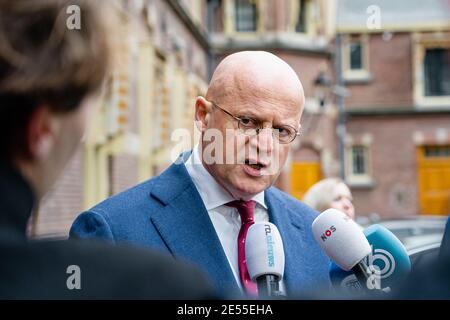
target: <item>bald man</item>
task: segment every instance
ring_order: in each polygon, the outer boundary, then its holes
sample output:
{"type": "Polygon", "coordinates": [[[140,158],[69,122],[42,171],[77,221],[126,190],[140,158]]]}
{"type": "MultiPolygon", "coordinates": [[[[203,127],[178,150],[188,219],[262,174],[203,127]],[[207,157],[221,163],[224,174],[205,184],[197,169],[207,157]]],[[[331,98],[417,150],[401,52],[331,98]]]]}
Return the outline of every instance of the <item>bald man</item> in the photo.
{"type": "Polygon", "coordinates": [[[286,161],[292,141],[297,137],[305,99],[302,85],[297,75],[289,65],[272,53],[257,51],[246,51],[229,55],[218,66],[214,73],[205,97],[197,97],[195,104],[195,123],[201,134],[200,141],[192,151],[182,154],[176,162],[160,175],[118,195],[112,197],[79,216],[72,226],[71,236],[82,238],[100,238],[113,242],[126,242],[170,252],[173,256],[188,259],[204,270],[214,281],[217,289],[228,294],[241,293],[248,297],[258,297],[257,287],[249,278],[245,257],[245,234],[252,223],[269,221],[276,225],[282,237],[285,255],[285,268],[281,288],[283,294],[292,297],[329,284],[328,269],[329,261],[312,238],[311,223],[318,214],[297,200],[272,186],[279,175],[286,161]]]}

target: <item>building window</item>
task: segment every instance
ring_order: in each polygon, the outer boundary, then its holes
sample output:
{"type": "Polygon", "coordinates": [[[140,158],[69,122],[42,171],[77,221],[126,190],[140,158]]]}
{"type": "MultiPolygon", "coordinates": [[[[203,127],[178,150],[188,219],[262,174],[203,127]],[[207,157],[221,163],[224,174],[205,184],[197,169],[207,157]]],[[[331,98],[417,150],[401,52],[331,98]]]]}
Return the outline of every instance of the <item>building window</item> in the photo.
{"type": "Polygon", "coordinates": [[[151,149],[154,151],[159,149],[164,146],[164,136],[165,132],[164,123],[164,115],[167,111],[168,103],[166,77],[166,67],[164,58],[158,54],[155,63],[154,76],[155,78],[153,90],[154,90],[153,97],[152,119],[153,119],[152,133],[152,137],[155,137],[150,142],[151,149]]]}
{"type": "Polygon", "coordinates": [[[257,9],[255,0],[235,0],[235,15],[236,31],[241,32],[253,32],[257,30],[257,9]]]}
{"type": "Polygon", "coordinates": [[[357,40],[355,41],[351,41],[349,45],[349,61],[350,69],[353,70],[358,70],[363,69],[363,50],[361,41],[357,40]]]}
{"type": "Polygon", "coordinates": [[[349,184],[356,186],[368,186],[372,185],[373,181],[371,176],[370,163],[370,150],[368,145],[350,145],[347,150],[346,157],[346,179],[349,184]]]}
{"type": "Polygon", "coordinates": [[[295,31],[297,32],[306,33],[307,25],[306,17],[307,19],[306,10],[306,2],[305,0],[301,0],[300,3],[298,10],[298,19],[295,27],[295,31]]]}
{"type": "Polygon", "coordinates": [[[436,48],[431,48],[425,50],[424,67],[424,90],[425,96],[450,96],[450,49],[436,48]]]}
{"type": "Polygon", "coordinates": [[[363,146],[353,146],[352,149],[352,172],[351,170],[352,175],[363,175],[368,174],[367,165],[367,147],[363,146]]]}
{"type": "Polygon", "coordinates": [[[320,17],[321,7],[317,1],[309,0],[289,0],[289,4],[287,8],[288,11],[287,14],[289,17],[288,31],[303,34],[312,37],[318,35],[318,26],[320,23],[320,17]]]}
{"type": "Polygon", "coordinates": [[[443,33],[441,32],[435,32],[433,33],[416,33],[412,36],[413,42],[413,62],[414,78],[413,76],[414,103],[417,108],[426,108],[448,110],[450,107],[450,32],[443,33]]]}
{"type": "Polygon", "coordinates": [[[425,157],[430,158],[445,158],[450,157],[450,146],[426,146],[424,150],[425,157]]]}
{"type": "Polygon", "coordinates": [[[343,38],[342,57],[342,62],[344,73],[344,79],[347,81],[369,81],[371,77],[369,70],[369,54],[368,50],[369,36],[364,34],[365,35],[348,35],[343,38]]]}

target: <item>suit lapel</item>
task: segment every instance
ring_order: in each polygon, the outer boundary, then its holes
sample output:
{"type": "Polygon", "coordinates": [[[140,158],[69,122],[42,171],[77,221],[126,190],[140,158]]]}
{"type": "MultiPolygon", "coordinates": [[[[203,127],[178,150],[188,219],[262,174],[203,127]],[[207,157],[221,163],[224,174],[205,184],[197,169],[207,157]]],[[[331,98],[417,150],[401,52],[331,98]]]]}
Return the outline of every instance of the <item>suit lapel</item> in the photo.
{"type": "MultiPolygon", "coordinates": [[[[201,266],[215,281],[216,287],[227,292],[235,292],[239,289],[219,239],[202,200],[183,163],[171,165],[157,180],[155,186],[151,192],[151,196],[158,199],[164,206],[152,215],[151,220],[155,227],[173,255],[187,259],[201,266]]],[[[181,156],[186,157],[186,153],[181,156]]]]}
{"type": "Polygon", "coordinates": [[[305,225],[298,216],[298,213],[293,212],[286,206],[284,201],[273,190],[273,188],[269,188],[265,194],[265,200],[268,207],[269,216],[269,220],[276,225],[280,232],[282,238],[285,256],[285,268],[284,279],[288,292],[297,291],[304,280],[303,278],[308,274],[307,269],[306,257],[308,250],[305,246],[305,225]]]}

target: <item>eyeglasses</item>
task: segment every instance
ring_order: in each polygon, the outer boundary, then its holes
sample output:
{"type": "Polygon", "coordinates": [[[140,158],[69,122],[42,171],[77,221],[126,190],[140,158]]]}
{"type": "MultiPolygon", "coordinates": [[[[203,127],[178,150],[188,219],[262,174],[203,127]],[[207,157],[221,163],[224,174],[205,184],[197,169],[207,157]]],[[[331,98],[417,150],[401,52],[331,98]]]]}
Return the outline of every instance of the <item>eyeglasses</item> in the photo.
{"type": "MultiPolygon", "coordinates": [[[[238,117],[232,114],[218,105],[214,102],[210,101],[214,106],[233,118],[238,122],[238,129],[244,134],[248,136],[254,136],[258,135],[260,131],[264,129],[262,122],[252,118],[243,116],[244,117],[238,117]]],[[[277,138],[278,142],[281,144],[287,144],[292,142],[300,134],[297,129],[291,126],[287,125],[283,125],[271,129],[272,131],[273,137],[277,138]]]]}

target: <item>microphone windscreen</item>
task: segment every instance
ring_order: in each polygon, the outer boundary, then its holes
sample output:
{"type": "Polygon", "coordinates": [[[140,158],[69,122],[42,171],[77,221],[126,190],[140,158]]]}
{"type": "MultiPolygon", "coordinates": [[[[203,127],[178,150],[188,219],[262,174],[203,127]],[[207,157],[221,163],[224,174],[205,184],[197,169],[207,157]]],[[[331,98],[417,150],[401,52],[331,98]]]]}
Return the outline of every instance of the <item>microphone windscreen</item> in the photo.
{"type": "Polygon", "coordinates": [[[372,254],[369,258],[368,264],[376,266],[378,270],[382,287],[391,287],[404,280],[411,270],[411,262],[406,249],[399,239],[390,231],[382,225],[375,224],[366,228],[364,231],[365,236],[372,247],[372,254]]]}
{"type": "MultiPolygon", "coordinates": [[[[371,254],[366,258],[365,262],[367,266],[376,266],[377,274],[381,280],[379,281],[381,289],[389,288],[393,288],[407,277],[411,270],[411,262],[408,254],[404,246],[394,234],[383,226],[375,224],[365,229],[364,233],[372,249],[371,254]]],[[[332,284],[335,289],[350,293],[358,293],[363,289],[352,271],[345,271],[340,268],[333,261],[330,265],[329,273],[332,284]]]]}
{"type": "Polygon", "coordinates": [[[359,225],[358,225],[346,215],[340,211],[335,209],[327,209],[322,213],[313,221],[312,228],[314,238],[325,252],[338,266],[344,270],[349,271],[371,252],[371,248],[359,225]]]}
{"type": "Polygon", "coordinates": [[[275,225],[269,222],[256,222],[249,228],[246,239],[245,248],[246,263],[250,277],[254,282],[260,275],[277,275],[280,279],[283,277],[285,264],[285,259],[283,245],[280,233],[275,225]]]}

